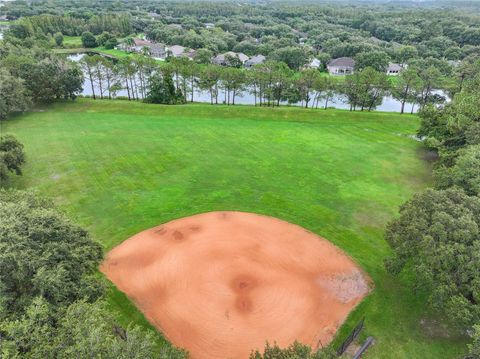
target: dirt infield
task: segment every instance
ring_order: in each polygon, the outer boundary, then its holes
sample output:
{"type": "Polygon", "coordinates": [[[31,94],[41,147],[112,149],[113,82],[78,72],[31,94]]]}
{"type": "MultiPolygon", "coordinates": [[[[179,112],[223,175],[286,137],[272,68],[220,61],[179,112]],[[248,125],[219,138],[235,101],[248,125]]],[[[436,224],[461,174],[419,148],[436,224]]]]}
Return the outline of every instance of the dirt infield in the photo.
{"type": "Polygon", "coordinates": [[[267,340],[285,346],[296,340],[316,348],[320,343],[324,345],[330,342],[337,329],[352,309],[369,291],[368,280],[352,260],[331,243],[298,226],[270,217],[240,212],[211,212],[175,220],[142,232],[123,242],[109,253],[101,269],[114,284],[131,298],[150,321],[176,345],[188,349],[193,359],[230,358],[247,358],[252,349],[263,348],[267,340]]]}

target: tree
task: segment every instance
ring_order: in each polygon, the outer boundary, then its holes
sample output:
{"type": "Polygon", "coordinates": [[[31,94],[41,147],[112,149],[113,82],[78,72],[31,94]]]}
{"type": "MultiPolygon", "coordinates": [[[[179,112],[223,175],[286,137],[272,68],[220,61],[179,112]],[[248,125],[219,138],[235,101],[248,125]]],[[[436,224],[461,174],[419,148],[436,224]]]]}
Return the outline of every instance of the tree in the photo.
{"type": "Polygon", "coordinates": [[[270,54],[270,60],[280,61],[285,63],[292,69],[297,70],[308,62],[308,58],[307,54],[304,49],[291,46],[280,48],[270,54]]]}
{"type": "Polygon", "coordinates": [[[184,103],[185,99],[183,95],[180,90],[176,90],[170,73],[163,73],[162,75],[158,74],[150,79],[147,95],[144,101],[148,103],[165,104],[175,104],[184,103]]]}
{"type": "Polygon", "coordinates": [[[357,107],[360,107],[362,111],[367,108],[370,111],[381,104],[383,97],[388,93],[390,86],[387,76],[385,73],[377,71],[371,67],[367,67],[360,71],[358,71],[351,75],[346,76],[345,82],[342,87],[342,93],[346,96],[347,100],[350,105],[350,110],[356,110],[357,107]]]}
{"type": "MultiPolygon", "coordinates": [[[[7,320],[2,327],[2,350],[6,357],[53,358],[117,358],[124,359],[163,358],[162,354],[156,347],[154,339],[150,333],[146,333],[136,326],[130,325],[125,329],[118,325],[109,313],[106,303],[102,301],[91,303],[83,301],[77,301],[66,308],[65,312],[57,312],[54,307],[42,298],[38,296],[27,309],[25,314],[20,316],[17,320],[7,320]]],[[[186,359],[187,355],[184,351],[168,346],[168,358],[177,359],[186,359]]]]}
{"type": "MultiPolygon", "coordinates": [[[[320,84],[319,80],[321,76],[318,70],[314,69],[306,69],[300,73],[300,77],[295,81],[295,85],[298,89],[302,103],[305,102],[305,108],[308,108],[311,97],[314,90],[315,86],[320,84]]],[[[312,107],[314,107],[316,99],[316,94],[313,99],[312,107]]],[[[318,87],[319,91],[321,89],[318,87]]]]}
{"type": "Polygon", "coordinates": [[[198,49],[195,54],[193,60],[198,64],[208,64],[210,63],[213,56],[213,52],[211,50],[203,48],[199,49],[198,49]]]}
{"type": "Polygon", "coordinates": [[[468,345],[468,356],[465,358],[474,359],[480,359],[480,324],[477,324],[473,326],[473,331],[471,335],[472,339],[473,339],[472,343],[468,345]]]}
{"type": "Polygon", "coordinates": [[[55,56],[51,56],[27,65],[20,68],[20,75],[25,81],[28,92],[34,103],[49,103],[57,99],[75,99],[78,93],[82,91],[83,79],[83,74],[75,63],[55,56]]]}
{"type": "Polygon", "coordinates": [[[9,173],[15,173],[17,176],[22,174],[21,166],[25,163],[25,155],[23,150],[23,146],[14,136],[10,135],[0,136],[0,180],[3,181],[7,180],[9,173]]]}
{"type": "Polygon", "coordinates": [[[397,52],[396,50],[395,56],[397,60],[400,64],[404,64],[408,63],[408,61],[414,58],[418,55],[418,51],[415,47],[410,45],[400,47],[397,52]]]}
{"type": "Polygon", "coordinates": [[[74,224],[56,210],[50,201],[36,197],[32,192],[9,191],[0,190],[0,254],[0,317],[24,313],[37,297],[41,297],[47,302],[58,308],[67,306],[79,299],[96,300],[103,292],[103,287],[95,277],[102,255],[102,247],[90,239],[87,232],[74,224]]]}
{"type": "Polygon", "coordinates": [[[85,48],[93,48],[97,46],[97,42],[95,37],[92,33],[87,31],[82,33],[81,38],[82,46],[85,48]]]}
{"type": "Polygon", "coordinates": [[[232,67],[235,68],[241,68],[243,64],[239,57],[234,55],[230,55],[228,54],[226,55],[225,56],[225,62],[226,66],[232,67]]]}
{"type": "Polygon", "coordinates": [[[245,70],[241,69],[229,68],[223,68],[220,73],[220,81],[224,89],[225,93],[225,104],[229,105],[230,103],[235,106],[235,99],[237,95],[241,94],[245,87],[247,77],[246,76],[245,70]]]}
{"type": "Polygon", "coordinates": [[[478,110],[480,103],[480,94],[478,91],[480,84],[480,73],[474,76],[465,80],[462,91],[456,95],[451,103],[439,107],[427,106],[420,112],[421,125],[417,135],[427,137],[426,145],[432,149],[439,151],[441,155],[441,163],[449,166],[454,164],[454,159],[458,150],[468,145],[480,144],[480,114],[478,110]]]}
{"type": "Polygon", "coordinates": [[[404,112],[406,102],[414,98],[415,90],[421,87],[421,80],[418,74],[418,70],[410,66],[409,68],[402,70],[392,88],[392,96],[397,100],[401,102],[401,109],[400,113],[403,114],[404,112]]]}
{"type": "Polygon", "coordinates": [[[371,51],[367,52],[363,52],[356,55],[355,60],[355,70],[359,71],[368,67],[370,67],[380,72],[385,72],[388,66],[390,59],[387,53],[382,51],[371,51]]]}
{"type": "Polygon", "coordinates": [[[304,345],[298,342],[295,342],[286,348],[280,348],[276,343],[272,346],[267,342],[265,347],[262,353],[257,350],[250,355],[250,359],[334,359],[338,357],[334,350],[327,348],[323,348],[316,351],[312,350],[311,346],[304,345]]]}
{"type": "Polygon", "coordinates": [[[61,46],[62,46],[64,38],[63,39],[63,34],[60,32],[58,32],[54,34],[54,40],[56,45],[60,47],[61,46]]]}
{"type": "Polygon", "coordinates": [[[475,196],[480,196],[480,144],[478,145],[474,145],[461,149],[459,154],[455,161],[455,163],[452,167],[442,166],[436,170],[435,177],[437,188],[443,189],[455,186],[462,188],[468,195],[475,196]]]}
{"type": "Polygon", "coordinates": [[[118,44],[118,43],[117,39],[113,37],[107,40],[104,45],[105,49],[114,49],[118,44]]]}
{"type": "Polygon", "coordinates": [[[0,68],[0,121],[6,119],[11,113],[24,111],[31,105],[31,100],[29,96],[23,79],[11,75],[7,69],[0,68]]]}
{"type": "Polygon", "coordinates": [[[435,308],[443,311],[448,319],[458,327],[464,328],[480,322],[480,268],[480,197],[469,197],[460,189],[450,189],[439,191],[428,189],[403,205],[400,210],[400,217],[388,225],[385,237],[395,255],[386,262],[388,271],[396,275],[408,265],[414,273],[416,287],[428,290],[429,300],[435,308]]]}
{"type": "Polygon", "coordinates": [[[440,87],[442,76],[441,72],[435,67],[431,66],[425,69],[421,69],[419,72],[419,78],[420,76],[422,86],[418,95],[418,101],[423,109],[430,101],[430,103],[434,102],[431,97],[433,89],[440,87]]]}
{"type": "MultiPolygon", "coordinates": [[[[105,46],[105,45],[107,42],[108,41],[115,38],[113,35],[108,32],[105,31],[98,35],[96,39],[96,44],[97,42],[98,46],[105,46]]],[[[83,38],[83,35],[82,36],[83,38]]]]}
{"type": "Polygon", "coordinates": [[[96,64],[96,58],[92,56],[86,55],[84,56],[83,56],[80,62],[82,68],[88,77],[90,84],[92,92],[93,98],[95,101],[96,97],[95,89],[94,76],[94,68],[96,64]]]}
{"type": "Polygon", "coordinates": [[[200,71],[198,84],[200,89],[209,91],[210,95],[210,100],[211,104],[218,104],[218,92],[220,79],[221,69],[219,66],[213,65],[209,65],[200,71]]]}

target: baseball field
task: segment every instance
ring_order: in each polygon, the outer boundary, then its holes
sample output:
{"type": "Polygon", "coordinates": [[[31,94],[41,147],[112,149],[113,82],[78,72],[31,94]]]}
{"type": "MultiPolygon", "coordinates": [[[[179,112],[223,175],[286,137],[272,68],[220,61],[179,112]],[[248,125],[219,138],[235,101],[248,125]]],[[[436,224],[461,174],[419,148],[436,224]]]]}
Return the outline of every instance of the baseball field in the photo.
{"type": "MultiPolygon", "coordinates": [[[[397,278],[386,273],[383,262],[391,252],[383,237],[385,224],[398,213],[398,206],[429,183],[431,168],[421,144],[413,138],[419,123],[416,116],[377,112],[356,112],[291,108],[262,108],[247,106],[213,106],[202,104],[163,106],[121,101],[98,101],[80,99],[73,103],[62,103],[36,110],[1,124],[2,133],[12,133],[24,144],[27,157],[24,175],[13,180],[11,186],[35,188],[40,194],[51,197],[66,214],[89,231],[94,239],[104,246],[108,259],[102,270],[111,281],[108,297],[110,309],[122,324],[136,322],[155,334],[159,346],[170,342],[188,348],[199,359],[204,340],[232,340],[250,344],[266,333],[255,322],[274,329],[266,337],[285,342],[297,334],[306,341],[320,339],[337,346],[363,316],[367,322],[361,337],[374,336],[377,343],[368,350],[368,358],[454,358],[463,351],[464,341],[434,329],[435,315],[429,312],[423,293],[412,290],[412,278],[408,272],[397,278]],[[143,249],[149,248],[160,256],[179,251],[168,267],[163,260],[158,278],[147,271],[143,249]],[[201,338],[187,340],[175,332],[179,316],[187,326],[183,333],[208,321],[201,338]],[[234,293],[232,310],[215,317],[219,307],[211,304],[212,298],[230,298],[221,290],[229,286],[234,293]],[[150,310],[149,305],[156,296],[152,289],[175,292],[175,301],[161,303],[166,310],[150,310]],[[362,273],[351,286],[331,281],[343,272],[362,273]],[[244,252],[255,264],[239,262],[238,266],[230,266],[230,258],[244,252]],[[321,306],[331,308],[337,299],[339,315],[327,320],[321,306]],[[314,282],[329,290],[333,300],[324,303],[325,295],[311,289],[314,282]],[[221,333],[228,318],[238,333],[231,336],[221,333]],[[331,326],[322,336],[313,332],[326,323],[331,326]],[[138,286],[138,281],[128,280],[129,274],[145,280],[146,286],[138,286]],[[270,317],[257,308],[277,308],[270,317]],[[279,320],[297,330],[279,330],[279,320]],[[125,264],[118,253],[134,253],[125,264]],[[306,313],[304,318],[285,314],[286,308],[294,313],[306,313]],[[225,225],[218,213],[224,213],[232,221],[225,225]],[[154,242],[164,237],[178,240],[159,244],[154,242]],[[239,317],[255,313],[256,320],[239,317]],[[203,291],[205,279],[211,289],[203,291]],[[199,262],[187,262],[195,255],[199,262]],[[218,265],[214,271],[207,261],[218,265]]],[[[233,348],[232,355],[245,355],[243,350],[233,348]]],[[[220,349],[210,357],[222,357],[220,349]]]]}

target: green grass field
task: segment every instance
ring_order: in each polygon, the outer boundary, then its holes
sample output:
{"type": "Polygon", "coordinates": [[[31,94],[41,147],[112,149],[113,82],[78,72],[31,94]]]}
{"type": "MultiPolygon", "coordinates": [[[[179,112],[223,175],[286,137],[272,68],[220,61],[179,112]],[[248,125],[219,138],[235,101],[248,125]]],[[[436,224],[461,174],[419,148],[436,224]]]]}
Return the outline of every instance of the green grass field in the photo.
{"type": "MultiPolygon", "coordinates": [[[[13,180],[11,186],[36,188],[40,193],[53,198],[70,217],[84,227],[108,250],[137,232],[176,218],[213,210],[235,210],[261,213],[298,224],[328,239],[348,253],[369,273],[375,284],[375,290],[352,314],[340,331],[334,344],[338,344],[362,316],[366,316],[366,326],[362,338],[372,334],[377,342],[368,352],[367,358],[455,358],[464,351],[464,339],[429,336],[420,324],[421,319],[429,317],[423,294],[413,294],[409,274],[397,279],[384,272],[383,260],[391,253],[383,237],[385,223],[397,214],[398,206],[430,182],[430,167],[423,160],[420,144],[408,136],[416,132],[418,121],[414,116],[376,112],[372,113],[292,108],[260,108],[245,106],[212,106],[205,104],[174,106],[149,105],[122,101],[96,101],[81,99],[76,102],[60,104],[23,115],[2,124],[2,133],[13,133],[24,143],[28,161],[23,176],[13,180]]],[[[112,288],[108,297],[112,310],[124,325],[130,321],[149,327],[143,317],[124,295],[112,288]]],[[[160,344],[164,340],[157,335],[160,344]]]]}

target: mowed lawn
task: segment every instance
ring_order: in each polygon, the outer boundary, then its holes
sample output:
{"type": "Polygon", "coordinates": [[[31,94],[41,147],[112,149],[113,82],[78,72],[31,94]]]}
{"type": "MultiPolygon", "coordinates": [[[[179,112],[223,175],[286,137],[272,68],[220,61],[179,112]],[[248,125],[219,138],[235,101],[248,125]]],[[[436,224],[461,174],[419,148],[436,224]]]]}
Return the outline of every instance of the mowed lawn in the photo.
{"type": "MultiPolygon", "coordinates": [[[[386,273],[382,262],[391,253],[383,237],[385,224],[398,213],[398,207],[416,191],[422,190],[430,181],[430,167],[422,158],[421,145],[410,137],[417,130],[418,118],[408,115],[291,108],[258,108],[246,106],[213,106],[206,104],[163,106],[121,101],[96,101],[81,99],[74,103],[59,104],[18,117],[2,124],[2,133],[13,133],[24,143],[28,161],[23,176],[11,182],[11,186],[36,188],[40,193],[53,198],[69,217],[89,230],[92,236],[108,250],[137,232],[170,220],[203,212],[219,210],[239,210],[270,215],[302,226],[328,239],[352,256],[373,279],[376,288],[346,321],[333,345],[337,345],[362,316],[366,316],[366,326],[362,338],[373,335],[377,344],[368,351],[367,358],[454,358],[463,352],[465,341],[441,334],[430,335],[421,323],[422,318],[430,318],[422,293],[413,294],[410,275],[394,278],[386,273]]],[[[124,325],[130,321],[149,327],[141,315],[125,296],[112,288],[108,297],[113,312],[124,325]]],[[[164,339],[158,334],[160,344],[164,339]]]]}

